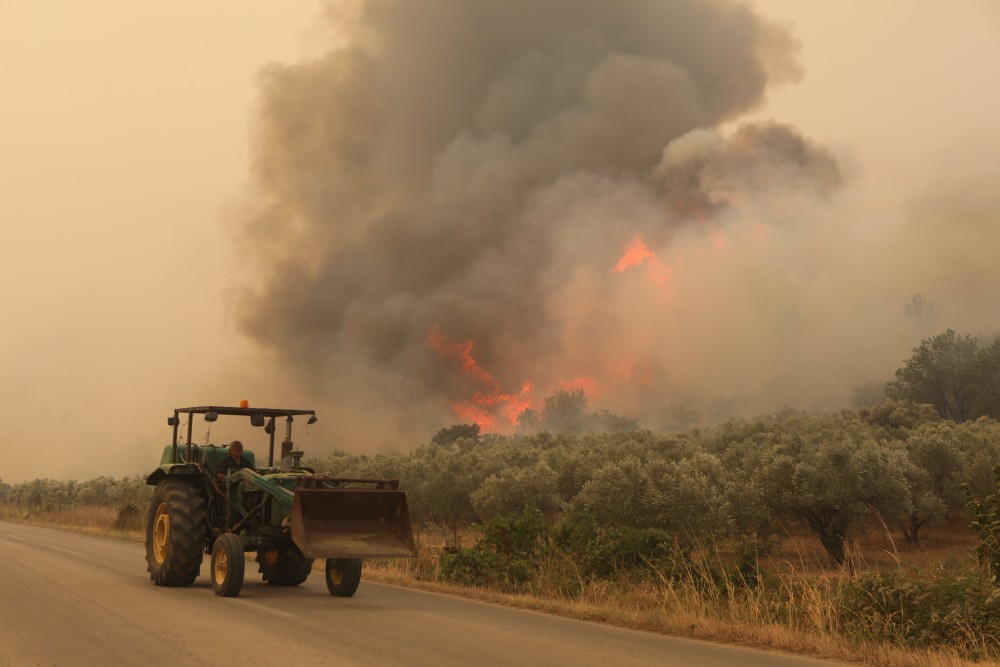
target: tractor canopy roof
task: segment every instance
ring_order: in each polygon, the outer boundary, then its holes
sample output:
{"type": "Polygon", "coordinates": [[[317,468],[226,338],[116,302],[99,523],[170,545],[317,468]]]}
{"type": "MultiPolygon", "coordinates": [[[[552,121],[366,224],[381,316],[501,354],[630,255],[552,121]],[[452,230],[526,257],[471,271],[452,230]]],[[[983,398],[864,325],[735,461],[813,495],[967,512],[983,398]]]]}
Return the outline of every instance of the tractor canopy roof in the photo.
{"type": "Polygon", "coordinates": [[[273,426],[275,419],[282,417],[286,419],[289,429],[294,416],[303,415],[308,415],[307,424],[313,424],[318,420],[314,410],[252,407],[246,406],[235,407],[227,406],[200,406],[196,407],[176,408],[172,417],[168,418],[167,423],[175,428],[175,437],[177,427],[180,423],[179,414],[185,414],[190,415],[203,414],[206,422],[215,422],[220,415],[234,416],[249,416],[251,424],[258,427],[263,426],[267,423],[273,426]]]}
{"type": "Polygon", "coordinates": [[[306,415],[315,416],[315,410],[288,409],[278,408],[244,407],[208,406],[176,408],[174,413],[203,414],[214,413],[218,415],[239,415],[246,416],[259,414],[268,417],[277,417],[301,415],[306,415]]]}

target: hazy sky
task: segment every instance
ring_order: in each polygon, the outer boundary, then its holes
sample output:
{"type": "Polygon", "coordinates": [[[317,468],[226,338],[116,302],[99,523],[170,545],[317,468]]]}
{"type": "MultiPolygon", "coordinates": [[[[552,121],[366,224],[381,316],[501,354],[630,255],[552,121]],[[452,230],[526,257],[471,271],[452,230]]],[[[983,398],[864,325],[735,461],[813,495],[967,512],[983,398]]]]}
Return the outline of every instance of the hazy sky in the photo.
{"type": "MultiPolygon", "coordinates": [[[[0,450],[0,478],[10,483],[38,477],[86,479],[101,474],[123,475],[149,471],[170,434],[164,422],[174,406],[238,402],[281,404],[286,383],[238,333],[228,314],[228,294],[249,266],[234,241],[248,186],[252,124],[258,99],[257,73],[270,62],[292,62],[324,51],[334,34],[320,25],[321,4],[221,0],[209,4],[180,2],[156,8],[127,1],[0,0],[0,214],[5,250],[0,270],[0,296],[6,308],[0,353],[0,392],[6,427],[0,450]]],[[[771,90],[766,105],[751,115],[790,123],[840,156],[849,180],[840,213],[865,212],[863,227],[847,221],[813,240],[839,252],[856,247],[858,262],[873,261],[888,248],[901,247],[907,262],[927,261],[930,276],[935,252],[951,252],[958,266],[968,246],[939,247],[937,232],[918,233],[912,247],[892,239],[925,210],[951,211],[954,194],[970,186],[972,199],[999,189],[1000,10],[993,0],[962,0],[947,7],[935,1],[843,3],[757,0],[758,12],[789,27],[799,43],[800,81],[771,90]]],[[[951,307],[931,285],[902,290],[899,306],[919,288],[939,307],[939,324],[978,334],[1000,326],[1000,316],[982,317],[989,290],[951,307]]],[[[969,238],[1000,225],[994,197],[953,226],[955,236],[969,238]]],[[[998,283],[990,258],[976,258],[968,274],[952,267],[940,276],[941,284],[998,283]]],[[[329,452],[322,414],[304,449],[317,455],[329,452]]],[[[864,280],[892,282],[892,269],[864,273],[864,280]]],[[[363,452],[371,443],[336,442],[340,448],[363,452]]],[[[404,452],[421,440],[397,443],[404,452]]],[[[977,238],[996,242],[996,231],[977,238]]],[[[290,406],[322,409],[326,403],[290,406]]]]}

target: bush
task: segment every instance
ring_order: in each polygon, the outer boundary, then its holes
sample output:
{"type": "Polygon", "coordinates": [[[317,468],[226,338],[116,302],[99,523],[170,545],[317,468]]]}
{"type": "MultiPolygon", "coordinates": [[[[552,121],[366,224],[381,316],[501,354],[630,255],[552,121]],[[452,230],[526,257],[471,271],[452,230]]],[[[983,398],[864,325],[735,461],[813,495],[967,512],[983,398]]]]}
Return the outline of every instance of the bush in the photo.
{"type": "Polygon", "coordinates": [[[143,531],[145,527],[145,513],[143,509],[137,502],[132,501],[128,501],[121,504],[118,509],[117,515],[112,525],[116,530],[137,531],[143,531]]]}
{"type": "Polygon", "coordinates": [[[612,527],[601,527],[592,515],[576,512],[566,517],[552,529],[552,540],[554,544],[568,554],[578,567],[582,577],[588,579],[609,578],[626,574],[638,574],[644,577],[654,570],[673,572],[675,561],[674,540],[663,530],[651,528],[612,527]]]}
{"type": "Polygon", "coordinates": [[[523,513],[496,516],[486,525],[483,536],[472,549],[453,547],[444,549],[441,559],[441,576],[443,580],[470,585],[499,585],[505,588],[516,588],[532,579],[539,569],[539,563],[546,546],[545,526],[541,512],[536,509],[526,509],[523,513]]]}
{"type": "Polygon", "coordinates": [[[500,578],[499,573],[498,559],[496,555],[479,547],[465,548],[458,546],[447,546],[442,552],[440,560],[440,580],[468,586],[479,586],[484,587],[497,583],[500,578]]]}
{"type": "Polygon", "coordinates": [[[985,579],[975,574],[940,572],[928,578],[909,577],[894,573],[868,574],[843,586],[840,591],[840,628],[842,633],[856,639],[896,642],[905,645],[923,647],[951,645],[968,654],[976,655],[1000,649],[1000,592],[985,579]]]}
{"type": "Polygon", "coordinates": [[[977,533],[981,543],[976,547],[976,552],[979,562],[986,570],[988,577],[993,583],[997,583],[1000,572],[1000,465],[994,469],[997,491],[980,501],[973,497],[967,485],[962,485],[967,495],[967,504],[972,514],[973,518],[970,528],[977,533]]]}

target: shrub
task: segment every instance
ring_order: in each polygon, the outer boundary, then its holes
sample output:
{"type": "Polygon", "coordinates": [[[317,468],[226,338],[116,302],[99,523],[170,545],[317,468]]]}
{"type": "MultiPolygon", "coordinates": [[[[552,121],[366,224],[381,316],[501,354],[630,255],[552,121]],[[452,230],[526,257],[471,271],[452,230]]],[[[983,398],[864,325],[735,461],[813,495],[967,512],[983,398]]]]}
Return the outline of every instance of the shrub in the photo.
{"type": "Polygon", "coordinates": [[[499,515],[490,520],[484,529],[484,535],[473,548],[451,547],[444,550],[441,557],[441,578],[448,581],[474,585],[499,585],[506,588],[516,588],[532,579],[539,569],[539,563],[546,546],[545,526],[542,513],[536,509],[527,509],[520,514],[499,515]]]}
{"type": "Polygon", "coordinates": [[[443,549],[440,559],[440,580],[470,586],[488,586],[495,583],[499,580],[498,559],[496,555],[479,547],[465,548],[458,546],[448,546],[443,549]]]}
{"type": "Polygon", "coordinates": [[[981,565],[986,569],[988,577],[992,582],[996,583],[1000,574],[1000,465],[993,470],[996,480],[997,491],[980,501],[973,497],[966,484],[964,487],[967,495],[967,504],[972,514],[973,518],[970,528],[977,533],[981,543],[976,547],[976,554],[981,565]]]}
{"type": "Polygon", "coordinates": [[[906,645],[924,647],[951,645],[968,654],[976,655],[1000,649],[1000,593],[989,582],[973,573],[938,572],[929,577],[906,576],[896,573],[877,573],[865,575],[841,587],[839,599],[840,627],[842,633],[857,639],[895,642],[906,645]]]}
{"type": "Polygon", "coordinates": [[[609,578],[626,574],[648,575],[653,569],[670,572],[674,570],[675,542],[664,530],[650,528],[614,527],[600,526],[594,516],[584,513],[574,513],[566,517],[552,528],[552,541],[575,562],[582,576],[587,579],[609,578]]]}
{"type": "Polygon", "coordinates": [[[131,501],[127,501],[119,505],[117,515],[112,525],[114,529],[123,530],[140,531],[144,530],[145,524],[145,513],[143,509],[137,502],[131,501]]]}

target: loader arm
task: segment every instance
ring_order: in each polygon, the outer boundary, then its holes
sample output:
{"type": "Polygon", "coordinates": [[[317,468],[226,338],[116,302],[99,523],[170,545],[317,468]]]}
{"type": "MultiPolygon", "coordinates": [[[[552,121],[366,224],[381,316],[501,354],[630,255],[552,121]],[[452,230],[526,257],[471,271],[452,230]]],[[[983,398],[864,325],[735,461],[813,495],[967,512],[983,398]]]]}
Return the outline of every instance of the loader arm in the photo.
{"type": "Polygon", "coordinates": [[[242,479],[245,483],[250,485],[263,491],[274,498],[280,503],[290,509],[291,509],[294,503],[295,494],[288,489],[249,468],[241,468],[233,473],[237,478],[242,479]]]}

